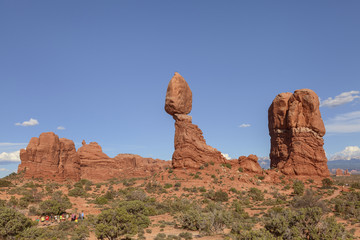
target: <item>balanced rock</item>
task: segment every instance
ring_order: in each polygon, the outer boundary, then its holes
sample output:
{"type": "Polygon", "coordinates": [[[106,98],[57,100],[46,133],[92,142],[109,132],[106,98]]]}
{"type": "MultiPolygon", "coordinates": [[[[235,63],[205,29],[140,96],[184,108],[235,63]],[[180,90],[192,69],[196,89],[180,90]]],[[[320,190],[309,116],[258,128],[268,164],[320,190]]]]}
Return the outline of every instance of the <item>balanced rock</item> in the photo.
{"type": "Polygon", "coordinates": [[[175,73],[174,77],[170,80],[167,90],[165,102],[165,109],[168,114],[172,115],[175,121],[175,135],[174,144],[175,150],[172,157],[172,166],[175,168],[198,168],[205,163],[213,162],[216,163],[225,163],[226,160],[219,151],[212,147],[207,145],[202,132],[197,125],[192,124],[192,117],[187,115],[191,111],[192,105],[192,93],[185,79],[180,74],[175,73]]]}
{"type": "Polygon", "coordinates": [[[263,171],[261,167],[258,162],[258,158],[256,155],[252,155],[252,154],[247,157],[245,156],[240,156],[238,159],[238,163],[242,169],[249,172],[261,174],[263,171]]]}
{"type": "Polygon", "coordinates": [[[319,99],[316,93],[308,88],[294,91],[294,94],[288,93],[282,93],[276,96],[271,105],[268,111],[269,129],[269,133],[271,137],[271,150],[270,154],[271,164],[271,168],[277,168],[283,173],[287,175],[296,175],[313,176],[328,177],[330,173],[327,166],[327,160],[323,146],[324,142],[322,137],[325,135],[325,128],[321,116],[319,108],[319,99]]]}
{"type": "Polygon", "coordinates": [[[18,168],[18,172],[25,171],[25,178],[36,178],[51,179],[57,181],[63,181],[67,179],[76,181],[80,179],[80,160],[77,154],[73,141],[63,138],[59,139],[57,135],[52,132],[41,133],[40,137],[33,137],[30,141],[26,149],[21,149],[20,152],[21,163],[18,168]]]}
{"type": "Polygon", "coordinates": [[[177,114],[188,114],[191,112],[192,106],[192,93],[190,88],[185,80],[180,74],[176,72],[173,77],[170,81],[168,85],[165,102],[165,110],[168,114],[172,115],[177,114]]]}

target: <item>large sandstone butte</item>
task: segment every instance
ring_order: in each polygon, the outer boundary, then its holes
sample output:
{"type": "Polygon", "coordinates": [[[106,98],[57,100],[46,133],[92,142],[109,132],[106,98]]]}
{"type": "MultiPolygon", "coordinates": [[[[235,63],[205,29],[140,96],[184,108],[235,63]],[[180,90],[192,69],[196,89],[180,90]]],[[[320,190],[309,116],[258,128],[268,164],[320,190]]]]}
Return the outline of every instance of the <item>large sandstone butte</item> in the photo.
{"type": "Polygon", "coordinates": [[[142,177],[150,176],[165,169],[170,166],[170,162],[162,160],[149,158],[144,158],[138,155],[130,154],[120,154],[113,158],[111,158],[102,152],[101,146],[94,142],[88,144],[84,141],[82,142],[83,146],[76,151],[73,141],[63,138],[59,139],[58,136],[51,132],[46,133],[42,133],[39,138],[32,138],[26,149],[22,149],[20,152],[21,163],[18,168],[18,172],[25,170],[25,178],[38,178],[49,179],[60,182],[67,180],[77,181],[81,179],[88,179],[94,181],[102,181],[114,178],[119,178],[142,177]]]}
{"type": "Polygon", "coordinates": [[[184,78],[176,72],[170,81],[167,90],[165,102],[165,110],[168,114],[172,115],[175,121],[175,133],[174,144],[175,150],[172,157],[172,166],[175,168],[198,168],[205,163],[213,162],[216,163],[225,163],[226,160],[219,151],[212,147],[207,145],[202,132],[197,125],[192,124],[192,117],[188,115],[192,108],[192,93],[190,88],[184,78]]]}
{"type": "Polygon", "coordinates": [[[80,179],[80,159],[76,152],[75,146],[72,140],[63,138],[59,139],[57,135],[51,132],[50,132],[40,134],[39,138],[33,137],[30,141],[26,149],[21,149],[20,153],[21,163],[18,168],[18,172],[25,170],[25,177],[29,178],[36,177],[34,178],[52,179],[56,181],[63,181],[67,179],[76,181],[80,179]]]}
{"type": "Polygon", "coordinates": [[[271,168],[277,168],[283,173],[287,175],[313,176],[328,177],[330,173],[327,166],[327,160],[323,146],[324,142],[322,137],[325,135],[325,127],[320,114],[319,105],[319,99],[316,93],[309,89],[295,90],[294,94],[288,93],[282,93],[276,96],[271,105],[268,111],[268,121],[269,133],[271,137],[271,149],[270,156],[271,162],[270,164],[271,168]]]}

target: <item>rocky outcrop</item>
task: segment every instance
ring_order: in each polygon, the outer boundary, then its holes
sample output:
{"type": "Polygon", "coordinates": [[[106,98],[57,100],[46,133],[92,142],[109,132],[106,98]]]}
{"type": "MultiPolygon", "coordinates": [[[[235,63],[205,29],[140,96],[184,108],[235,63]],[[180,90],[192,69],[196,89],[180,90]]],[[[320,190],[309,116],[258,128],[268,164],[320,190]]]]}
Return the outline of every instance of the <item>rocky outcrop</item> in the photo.
{"type": "Polygon", "coordinates": [[[343,170],[338,168],[337,170],[336,168],[336,176],[343,176],[344,174],[343,175],[343,170]]]}
{"type": "Polygon", "coordinates": [[[170,161],[148,158],[144,158],[138,155],[128,154],[118,154],[115,158],[111,158],[102,152],[101,146],[95,142],[87,144],[83,140],[82,145],[77,152],[73,141],[63,138],[59,139],[58,136],[51,132],[46,133],[42,133],[39,138],[33,137],[25,150],[23,148],[20,152],[21,163],[18,168],[18,172],[25,170],[25,178],[37,178],[48,179],[60,182],[70,180],[77,181],[81,179],[86,179],[94,181],[104,181],[113,178],[121,178],[144,177],[150,176],[171,166],[170,161]]]}
{"type": "Polygon", "coordinates": [[[98,181],[102,181],[114,178],[148,177],[157,172],[164,170],[168,167],[170,167],[170,162],[162,160],[149,158],[144,158],[138,155],[130,154],[120,154],[113,158],[111,158],[102,152],[101,146],[94,142],[87,144],[83,140],[82,145],[78,150],[78,153],[80,157],[81,167],[81,177],[84,179],[88,179],[98,181]]]}
{"type": "Polygon", "coordinates": [[[324,142],[322,137],[325,135],[325,128],[321,116],[319,108],[319,99],[315,92],[309,89],[303,89],[294,91],[294,94],[288,93],[282,93],[276,96],[271,105],[268,111],[269,129],[269,133],[271,137],[271,149],[270,156],[272,168],[277,168],[283,173],[287,175],[296,175],[313,176],[328,177],[330,173],[327,166],[327,160],[323,146],[324,142]]]}
{"type": "Polygon", "coordinates": [[[57,135],[51,132],[50,132],[40,134],[39,138],[33,137],[30,141],[26,149],[21,149],[20,153],[21,163],[18,168],[18,172],[25,171],[24,176],[27,178],[35,178],[52,179],[56,181],[72,180],[76,181],[80,179],[80,159],[76,152],[75,146],[72,140],[63,138],[59,139],[57,135]]]}
{"type": "Polygon", "coordinates": [[[245,156],[240,156],[238,159],[238,163],[242,169],[248,172],[256,173],[261,174],[263,171],[261,167],[258,162],[258,158],[256,155],[252,155],[252,154],[247,157],[245,156]]]}
{"type": "Polygon", "coordinates": [[[168,114],[172,115],[175,121],[175,135],[174,144],[175,150],[172,157],[172,166],[175,168],[198,168],[205,163],[213,162],[216,163],[225,163],[226,160],[219,151],[212,147],[207,145],[202,132],[197,125],[192,124],[192,117],[186,114],[190,113],[192,106],[192,93],[185,79],[180,74],[176,73],[175,74],[169,83],[166,95],[165,104],[165,110],[168,114]]]}
{"type": "Polygon", "coordinates": [[[350,176],[351,175],[349,171],[348,170],[347,168],[344,172],[344,176],[350,176]]]}

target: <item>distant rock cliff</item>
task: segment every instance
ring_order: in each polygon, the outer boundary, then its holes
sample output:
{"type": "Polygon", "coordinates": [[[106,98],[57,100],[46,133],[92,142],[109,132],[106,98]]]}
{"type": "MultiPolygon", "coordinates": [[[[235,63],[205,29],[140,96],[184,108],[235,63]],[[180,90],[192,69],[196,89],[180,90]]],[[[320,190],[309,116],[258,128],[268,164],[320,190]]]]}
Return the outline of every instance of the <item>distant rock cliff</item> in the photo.
{"type": "Polygon", "coordinates": [[[88,179],[94,181],[102,181],[115,178],[146,177],[165,169],[171,166],[170,161],[148,158],[142,158],[141,156],[132,154],[118,154],[115,158],[111,158],[102,152],[102,147],[95,142],[88,144],[83,140],[83,146],[76,151],[73,141],[63,138],[59,139],[59,137],[51,132],[41,134],[39,138],[32,138],[26,149],[22,149],[20,152],[21,163],[18,168],[18,172],[25,170],[25,178],[38,178],[49,179],[60,182],[67,180],[77,181],[81,179],[88,179]]]}
{"type": "Polygon", "coordinates": [[[271,138],[271,150],[270,154],[271,164],[271,168],[277,168],[283,173],[287,175],[296,175],[313,176],[328,177],[330,173],[327,166],[327,160],[323,146],[324,142],[322,137],[325,135],[325,128],[321,116],[319,108],[319,99],[316,93],[308,88],[294,91],[294,94],[290,93],[282,93],[276,96],[271,105],[268,111],[269,131],[271,138]]]}

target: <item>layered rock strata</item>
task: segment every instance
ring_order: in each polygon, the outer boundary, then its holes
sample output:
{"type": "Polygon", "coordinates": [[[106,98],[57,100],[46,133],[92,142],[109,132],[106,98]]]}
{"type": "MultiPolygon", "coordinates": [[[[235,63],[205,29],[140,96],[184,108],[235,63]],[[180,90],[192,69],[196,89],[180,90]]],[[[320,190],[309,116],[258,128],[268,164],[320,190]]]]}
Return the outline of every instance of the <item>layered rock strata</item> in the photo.
{"type": "Polygon", "coordinates": [[[58,182],[62,182],[66,180],[70,180],[77,181],[81,179],[86,179],[94,181],[102,181],[114,178],[120,178],[143,177],[150,176],[171,166],[171,162],[162,160],[149,158],[144,158],[138,155],[130,154],[120,154],[113,158],[111,158],[102,152],[101,146],[95,142],[87,144],[83,140],[82,145],[77,152],[73,141],[63,138],[59,139],[58,136],[51,132],[46,133],[42,133],[39,138],[33,137],[25,150],[23,148],[20,152],[21,163],[18,168],[18,172],[25,170],[25,178],[35,178],[50,179],[58,182]]]}
{"type": "Polygon", "coordinates": [[[190,88],[184,78],[180,74],[176,73],[170,81],[167,90],[165,102],[165,110],[168,114],[172,115],[175,121],[175,133],[174,144],[175,150],[172,157],[172,166],[175,168],[198,168],[205,163],[213,162],[216,163],[224,163],[226,160],[218,150],[206,144],[202,131],[198,127],[192,123],[192,117],[188,115],[191,111],[192,107],[192,93],[190,88]]]}
{"type": "Polygon", "coordinates": [[[51,132],[50,132],[40,134],[39,138],[33,137],[30,141],[26,149],[21,149],[20,152],[21,163],[18,168],[18,172],[24,171],[25,177],[29,178],[36,177],[34,178],[52,179],[56,181],[63,181],[67,179],[76,181],[80,179],[80,159],[76,152],[75,146],[72,140],[63,138],[59,139],[57,135],[51,132]]]}
{"type": "Polygon", "coordinates": [[[324,142],[322,137],[325,135],[325,128],[321,116],[319,108],[319,99],[315,92],[309,89],[303,89],[294,91],[294,94],[288,93],[282,93],[276,96],[271,105],[268,111],[269,131],[271,138],[271,150],[270,154],[271,164],[271,168],[277,168],[283,173],[287,175],[296,175],[313,176],[328,177],[330,173],[327,166],[327,160],[323,146],[324,142]]]}

